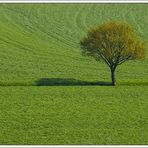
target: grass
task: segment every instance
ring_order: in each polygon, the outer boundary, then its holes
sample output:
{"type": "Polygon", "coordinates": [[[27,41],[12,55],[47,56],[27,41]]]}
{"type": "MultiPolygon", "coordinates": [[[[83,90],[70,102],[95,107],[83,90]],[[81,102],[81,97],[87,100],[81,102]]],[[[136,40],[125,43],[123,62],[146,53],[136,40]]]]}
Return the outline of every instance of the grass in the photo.
{"type": "Polygon", "coordinates": [[[98,86],[89,86],[85,87],[77,86],[64,87],[60,86],[58,87],[54,86],[50,87],[15,87],[1,87],[0,91],[1,97],[1,110],[3,110],[0,117],[1,123],[0,129],[1,131],[0,135],[1,143],[6,144],[147,144],[147,131],[148,133],[147,122],[148,111],[147,107],[148,103],[147,98],[147,87],[143,86],[136,86],[138,91],[133,90],[136,87],[125,86],[116,87],[116,88],[105,86],[104,87],[98,86]]]}
{"type": "Polygon", "coordinates": [[[120,20],[128,22],[132,24],[138,34],[144,41],[148,42],[148,31],[147,27],[148,19],[148,4],[0,4],[0,144],[148,144],[148,102],[147,98],[148,94],[148,59],[139,61],[128,62],[117,68],[117,87],[110,86],[110,72],[106,65],[102,63],[97,63],[94,59],[90,59],[81,55],[79,44],[80,39],[86,34],[87,29],[98,24],[112,20],[120,20]]]}

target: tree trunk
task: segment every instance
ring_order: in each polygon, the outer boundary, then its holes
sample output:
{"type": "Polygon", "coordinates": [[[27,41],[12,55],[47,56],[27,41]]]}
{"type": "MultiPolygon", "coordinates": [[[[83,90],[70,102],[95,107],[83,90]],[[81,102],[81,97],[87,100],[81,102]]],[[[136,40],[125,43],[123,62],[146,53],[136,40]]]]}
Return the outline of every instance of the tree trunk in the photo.
{"type": "Polygon", "coordinates": [[[115,86],[116,84],[115,73],[115,69],[111,69],[111,75],[112,85],[115,86]]]}

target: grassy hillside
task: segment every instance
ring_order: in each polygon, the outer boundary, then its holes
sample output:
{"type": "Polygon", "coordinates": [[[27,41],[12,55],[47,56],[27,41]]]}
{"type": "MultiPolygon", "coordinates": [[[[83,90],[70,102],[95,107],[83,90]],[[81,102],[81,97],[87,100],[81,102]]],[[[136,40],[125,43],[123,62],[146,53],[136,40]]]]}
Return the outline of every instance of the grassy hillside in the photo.
{"type": "Polygon", "coordinates": [[[148,144],[148,124],[147,113],[148,103],[147,99],[148,93],[148,58],[141,61],[128,62],[117,68],[117,81],[118,85],[115,89],[109,86],[99,86],[99,84],[110,82],[110,72],[107,66],[102,63],[98,63],[93,59],[88,58],[81,55],[79,44],[80,39],[86,34],[87,29],[96,25],[112,20],[116,20],[125,21],[131,23],[139,35],[144,41],[148,42],[148,5],[146,4],[0,4],[0,95],[0,144],[148,144]],[[55,85],[53,86],[40,87],[43,85],[55,85]]]}
{"type": "MultiPolygon", "coordinates": [[[[25,83],[29,83],[42,78],[72,78],[90,81],[110,81],[110,74],[106,65],[95,62],[93,59],[89,59],[81,56],[79,44],[80,39],[84,36],[88,28],[107,21],[116,20],[128,21],[134,26],[140,36],[146,41],[148,41],[148,33],[147,24],[148,16],[147,5],[137,4],[123,4],[119,5],[115,4],[23,4],[1,4],[0,7],[0,61],[1,64],[0,69],[0,77],[3,85],[3,81],[12,81],[25,80],[25,83]]],[[[135,82],[140,76],[143,81],[148,79],[147,58],[145,61],[139,62],[131,62],[124,65],[118,69],[118,73],[117,75],[119,80],[127,81],[127,79],[133,79],[135,82]]]]}

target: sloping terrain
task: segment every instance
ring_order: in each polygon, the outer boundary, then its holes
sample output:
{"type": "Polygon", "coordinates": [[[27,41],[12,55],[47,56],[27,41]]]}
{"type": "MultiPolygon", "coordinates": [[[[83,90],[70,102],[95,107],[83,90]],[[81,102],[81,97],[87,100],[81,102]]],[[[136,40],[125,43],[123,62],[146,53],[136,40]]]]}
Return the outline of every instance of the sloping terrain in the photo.
{"type": "MultiPolygon", "coordinates": [[[[0,4],[0,64],[1,62],[0,70],[1,84],[2,86],[5,80],[8,83],[20,80],[25,80],[25,84],[41,78],[71,78],[90,81],[110,81],[110,74],[105,64],[98,63],[93,60],[82,56],[80,51],[79,42],[89,28],[101,23],[112,20],[118,20],[127,21],[133,25],[143,40],[148,41],[148,31],[147,26],[148,14],[147,5],[143,4],[72,4],[0,4]]],[[[118,71],[117,78],[126,81],[126,79],[132,79],[136,80],[140,77],[144,80],[148,79],[147,59],[141,62],[131,62],[124,65],[118,71]]]]}

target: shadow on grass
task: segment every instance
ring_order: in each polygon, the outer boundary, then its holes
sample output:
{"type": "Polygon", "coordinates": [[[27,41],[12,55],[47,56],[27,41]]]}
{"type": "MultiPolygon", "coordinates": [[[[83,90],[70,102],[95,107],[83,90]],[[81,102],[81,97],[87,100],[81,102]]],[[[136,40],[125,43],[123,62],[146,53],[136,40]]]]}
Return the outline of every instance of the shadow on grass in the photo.
{"type": "MultiPolygon", "coordinates": [[[[112,86],[111,83],[112,82],[102,82],[104,81],[95,82],[83,81],[70,78],[41,78],[38,80],[21,80],[5,81],[0,81],[0,86],[6,87],[9,86],[112,86]]],[[[148,81],[138,81],[134,80],[136,81],[117,82],[117,86],[148,86],[148,81]]]]}
{"type": "Polygon", "coordinates": [[[36,82],[37,87],[38,86],[90,86],[88,85],[92,86],[90,85],[103,86],[111,86],[111,83],[107,82],[91,82],[78,80],[70,78],[69,79],[67,78],[42,78],[40,79],[36,82]]]}

